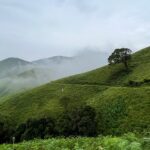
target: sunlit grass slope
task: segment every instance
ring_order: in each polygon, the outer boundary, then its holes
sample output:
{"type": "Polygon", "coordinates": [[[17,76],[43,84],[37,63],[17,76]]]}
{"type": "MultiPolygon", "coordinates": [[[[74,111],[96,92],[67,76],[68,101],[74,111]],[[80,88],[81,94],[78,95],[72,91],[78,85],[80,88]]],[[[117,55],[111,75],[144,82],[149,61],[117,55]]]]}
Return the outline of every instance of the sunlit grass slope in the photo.
{"type": "MultiPolygon", "coordinates": [[[[119,65],[107,66],[97,69],[93,71],[78,75],[66,78],[50,83],[26,92],[7,98],[0,103],[0,113],[4,115],[10,116],[14,121],[17,125],[18,124],[25,121],[29,118],[39,118],[45,116],[50,116],[56,119],[64,110],[64,105],[62,101],[61,101],[63,97],[68,97],[69,99],[67,102],[68,109],[80,105],[85,105],[85,104],[93,106],[96,110],[98,119],[104,118],[108,118],[109,125],[111,131],[108,130],[108,134],[114,132],[111,130],[123,130],[126,132],[135,130],[140,131],[149,128],[150,122],[150,88],[149,84],[145,84],[137,87],[132,87],[125,85],[131,80],[140,82],[146,79],[150,79],[150,48],[146,48],[134,54],[133,53],[133,58],[130,64],[130,70],[128,73],[124,70],[124,66],[120,64],[119,65]]],[[[102,125],[105,126],[105,121],[98,125],[100,129],[102,125]]]]}
{"type": "Polygon", "coordinates": [[[132,60],[129,64],[130,68],[130,70],[128,73],[124,70],[124,66],[121,64],[110,66],[109,65],[86,73],[77,75],[62,79],[57,81],[59,83],[67,83],[72,84],[76,83],[81,84],[87,84],[112,85],[122,85],[126,84],[129,80],[139,81],[143,81],[145,79],[150,79],[150,47],[148,47],[137,52],[132,55],[132,60]]]}

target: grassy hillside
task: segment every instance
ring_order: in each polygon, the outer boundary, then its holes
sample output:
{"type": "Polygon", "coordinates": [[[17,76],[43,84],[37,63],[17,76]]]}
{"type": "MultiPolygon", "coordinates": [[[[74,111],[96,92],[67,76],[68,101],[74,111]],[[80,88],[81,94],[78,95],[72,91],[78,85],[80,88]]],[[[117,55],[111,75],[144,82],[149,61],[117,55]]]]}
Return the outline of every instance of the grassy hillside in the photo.
{"type": "Polygon", "coordinates": [[[29,118],[39,118],[45,116],[50,116],[56,119],[64,110],[64,102],[61,98],[66,97],[70,99],[66,103],[68,108],[76,107],[76,106],[84,104],[90,105],[96,109],[97,115],[99,122],[98,126],[100,131],[106,126],[108,134],[114,132],[120,132],[137,131],[142,132],[149,129],[150,121],[150,88],[149,84],[143,84],[137,87],[132,87],[125,85],[131,80],[140,82],[146,79],[150,79],[150,48],[146,48],[138,52],[133,55],[133,59],[130,63],[130,70],[128,73],[124,71],[124,67],[120,64],[119,65],[107,66],[97,69],[93,71],[78,75],[56,81],[18,95],[15,95],[9,98],[7,98],[0,103],[0,113],[10,116],[17,124],[23,122],[29,118]]]}
{"type": "Polygon", "coordinates": [[[105,66],[101,68],[86,73],[73,76],[68,78],[62,79],[57,81],[57,83],[62,83],[77,84],[89,84],[108,85],[122,85],[126,84],[129,80],[139,81],[143,81],[145,79],[150,79],[150,47],[143,49],[133,54],[132,59],[133,60],[129,63],[130,67],[130,71],[127,73],[124,69],[124,68],[123,64],[119,64],[111,66],[105,66]]]}
{"type": "Polygon", "coordinates": [[[83,85],[74,85],[74,86],[67,84],[48,84],[43,86],[42,86],[33,90],[17,95],[14,96],[7,100],[5,100],[5,102],[0,105],[0,112],[7,113],[5,114],[9,113],[15,120],[19,121],[23,121],[32,116],[38,117],[42,115],[47,115],[56,116],[56,114],[61,113],[63,110],[63,106],[62,106],[60,101],[61,97],[68,97],[71,99],[70,104],[71,105],[85,103],[88,98],[92,98],[97,92],[101,92],[108,87],[91,86],[83,85]],[[62,89],[63,87],[64,91],[62,93],[62,89]],[[9,107],[9,112],[8,110],[9,107]]]}

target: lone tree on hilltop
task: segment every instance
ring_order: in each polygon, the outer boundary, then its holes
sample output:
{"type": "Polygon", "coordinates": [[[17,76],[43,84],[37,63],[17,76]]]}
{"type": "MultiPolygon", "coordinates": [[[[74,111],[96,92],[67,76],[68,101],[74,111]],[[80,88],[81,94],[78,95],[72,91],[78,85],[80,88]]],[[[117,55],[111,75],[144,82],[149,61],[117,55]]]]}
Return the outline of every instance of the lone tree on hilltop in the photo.
{"type": "Polygon", "coordinates": [[[132,50],[131,50],[127,48],[122,48],[120,49],[115,49],[113,53],[109,56],[108,60],[109,64],[114,64],[123,63],[127,71],[128,69],[128,62],[131,58],[131,56],[132,50]]]}

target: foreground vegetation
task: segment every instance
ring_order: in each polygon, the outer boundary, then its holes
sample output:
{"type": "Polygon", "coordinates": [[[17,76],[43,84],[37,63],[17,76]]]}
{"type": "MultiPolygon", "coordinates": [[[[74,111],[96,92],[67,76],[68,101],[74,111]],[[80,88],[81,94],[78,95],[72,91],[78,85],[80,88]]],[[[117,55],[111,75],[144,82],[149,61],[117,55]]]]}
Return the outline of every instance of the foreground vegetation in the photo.
{"type": "Polygon", "coordinates": [[[96,136],[97,134],[97,128],[96,115],[95,111],[92,107],[88,106],[83,106],[72,110],[67,109],[66,112],[59,116],[60,117],[56,120],[55,120],[49,117],[50,118],[45,117],[40,119],[28,119],[27,122],[21,124],[16,128],[12,128],[11,124],[9,124],[5,120],[5,122],[0,120],[0,130],[1,128],[0,135],[0,144],[3,143],[10,143],[13,137],[15,138],[16,142],[20,142],[26,140],[31,140],[37,138],[46,139],[44,138],[50,137],[54,137],[63,136],[67,137],[72,136],[96,136]]]}
{"type": "Polygon", "coordinates": [[[11,144],[6,144],[0,145],[0,150],[43,150],[149,150],[150,146],[150,143],[145,141],[141,138],[137,138],[135,135],[130,133],[131,134],[125,134],[124,136],[120,137],[113,137],[109,136],[105,137],[89,138],[84,137],[74,138],[53,138],[45,140],[34,140],[29,142],[25,142],[13,145],[11,144]]]}

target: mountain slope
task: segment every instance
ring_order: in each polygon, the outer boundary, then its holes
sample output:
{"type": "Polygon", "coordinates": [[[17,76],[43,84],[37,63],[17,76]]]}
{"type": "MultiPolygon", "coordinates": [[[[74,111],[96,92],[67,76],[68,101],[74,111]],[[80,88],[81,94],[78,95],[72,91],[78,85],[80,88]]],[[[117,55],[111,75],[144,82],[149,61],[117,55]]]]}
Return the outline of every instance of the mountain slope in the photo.
{"type": "Polygon", "coordinates": [[[25,65],[30,64],[30,62],[17,58],[9,58],[5,59],[1,61],[0,60],[0,65],[1,69],[11,69],[9,68],[16,66],[14,67],[18,66],[22,66],[25,65]]]}
{"type": "Polygon", "coordinates": [[[0,85],[0,95],[1,97],[10,95],[28,90],[46,83],[52,79],[52,74],[50,69],[38,68],[33,68],[20,73],[15,76],[11,77],[7,77],[7,78],[0,79],[1,84],[0,85]]]}
{"type": "Polygon", "coordinates": [[[111,85],[123,85],[127,83],[131,80],[136,81],[142,81],[145,79],[150,79],[150,47],[143,49],[133,54],[132,57],[133,57],[131,62],[129,63],[130,67],[130,71],[127,73],[124,69],[124,68],[123,64],[119,64],[110,66],[105,66],[99,69],[94,70],[83,74],[81,74],[67,78],[62,79],[57,81],[57,83],[67,83],[72,84],[76,83],[81,84],[86,84],[111,85]]]}
{"type": "Polygon", "coordinates": [[[100,52],[89,51],[85,51],[73,57],[57,56],[52,57],[35,61],[31,62],[29,62],[16,58],[9,58],[0,62],[0,71],[1,69],[0,76],[0,97],[2,97],[17,93],[23,91],[29,90],[30,89],[41,85],[51,81],[54,80],[71,75],[88,71],[92,69],[98,68],[98,67],[103,65],[106,64],[106,59],[105,59],[107,54],[100,53],[100,52]],[[88,63],[90,57],[91,62],[90,66],[88,63]]]}
{"type": "Polygon", "coordinates": [[[32,62],[32,63],[40,65],[45,65],[43,66],[47,65],[48,66],[54,64],[56,65],[59,64],[70,61],[74,58],[63,56],[55,56],[53,57],[52,57],[44,59],[37,60],[32,62]]]}
{"type": "Polygon", "coordinates": [[[0,78],[13,75],[13,76],[22,71],[22,67],[27,66],[25,65],[30,65],[31,63],[27,61],[17,58],[10,58],[0,61],[0,70],[1,70],[0,74],[0,78]]]}
{"type": "Polygon", "coordinates": [[[150,72],[149,68],[150,60],[150,47],[133,54],[133,59],[130,63],[130,68],[132,69],[128,73],[124,71],[124,68],[121,64],[112,66],[106,66],[87,73],[82,74],[59,80],[20,94],[4,99],[0,104],[0,113],[10,116],[17,124],[23,122],[29,118],[33,117],[38,118],[44,116],[50,116],[56,119],[65,109],[65,107],[71,108],[74,107],[87,104],[95,108],[97,113],[97,117],[99,121],[98,127],[101,132],[101,127],[105,127],[107,122],[107,126],[106,126],[108,134],[114,131],[123,132],[135,131],[142,132],[149,129],[150,119],[150,88],[149,83],[145,83],[137,87],[132,87],[125,84],[131,79],[135,81],[141,82],[145,79],[150,79],[150,72]],[[62,101],[65,96],[66,102],[62,101]]]}

